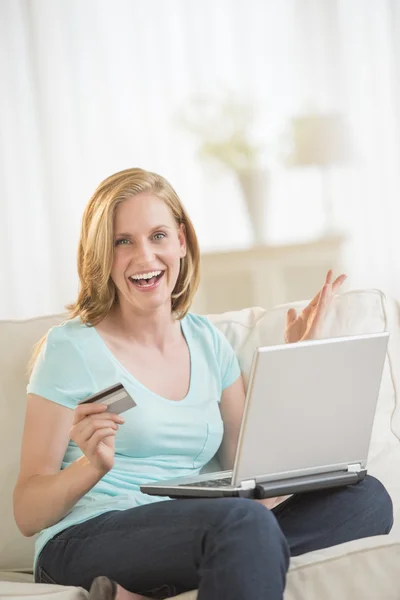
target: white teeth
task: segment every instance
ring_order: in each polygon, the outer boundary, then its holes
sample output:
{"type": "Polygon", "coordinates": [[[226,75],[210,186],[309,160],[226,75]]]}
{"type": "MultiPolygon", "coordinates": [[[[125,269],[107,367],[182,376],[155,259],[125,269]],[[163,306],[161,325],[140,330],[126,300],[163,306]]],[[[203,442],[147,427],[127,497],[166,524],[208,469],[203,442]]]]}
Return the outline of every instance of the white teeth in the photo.
{"type": "Polygon", "coordinates": [[[149,279],[153,277],[158,276],[163,271],[155,271],[151,272],[137,275],[130,276],[130,279],[134,280],[149,279]]]}

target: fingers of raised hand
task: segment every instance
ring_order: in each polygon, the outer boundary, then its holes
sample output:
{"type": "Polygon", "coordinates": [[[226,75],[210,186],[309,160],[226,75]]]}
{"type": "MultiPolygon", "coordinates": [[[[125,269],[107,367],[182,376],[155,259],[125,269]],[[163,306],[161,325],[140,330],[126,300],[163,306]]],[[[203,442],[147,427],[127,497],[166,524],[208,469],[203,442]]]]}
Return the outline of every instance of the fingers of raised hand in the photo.
{"type": "Polygon", "coordinates": [[[334,291],[337,291],[341,286],[347,278],[347,275],[343,273],[340,275],[334,280],[333,279],[333,270],[329,269],[326,275],[325,281],[325,285],[332,285],[334,291]]]}
{"type": "Polygon", "coordinates": [[[320,301],[322,295],[330,292],[330,295],[333,295],[338,292],[340,288],[344,282],[347,278],[347,274],[342,274],[333,281],[333,273],[332,269],[329,269],[326,275],[325,282],[324,286],[319,291],[313,299],[310,304],[308,308],[317,305],[320,301]]]}
{"type": "Polygon", "coordinates": [[[322,289],[320,295],[317,308],[317,312],[320,313],[326,306],[332,297],[332,288],[331,284],[325,284],[322,289]]]}
{"type": "Polygon", "coordinates": [[[318,291],[309,304],[306,308],[305,310],[309,310],[317,305],[320,299],[320,297],[325,286],[328,286],[332,284],[333,273],[332,269],[329,269],[326,275],[324,285],[318,291]]]}
{"type": "Polygon", "coordinates": [[[292,308],[288,310],[286,314],[286,327],[290,326],[296,319],[297,315],[296,309],[292,308]]]}
{"type": "Polygon", "coordinates": [[[328,305],[332,297],[331,286],[330,284],[325,284],[322,289],[320,295],[318,303],[315,309],[313,317],[309,322],[309,329],[307,337],[314,337],[319,334],[319,329],[322,323],[328,305]]]}
{"type": "Polygon", "coordinates": [[[346,274],[342,274],[336,278],[332,285],[333,293],[336,293],[340,288],[343,284],[346,279],[347,279],[347,275],[346,274]]]}
{"type": "Polygon", "coordinates": [[[331,269],[329,269],[326,275],[325,284],[332,284],[333,280],[333,270],[331,269]]]}

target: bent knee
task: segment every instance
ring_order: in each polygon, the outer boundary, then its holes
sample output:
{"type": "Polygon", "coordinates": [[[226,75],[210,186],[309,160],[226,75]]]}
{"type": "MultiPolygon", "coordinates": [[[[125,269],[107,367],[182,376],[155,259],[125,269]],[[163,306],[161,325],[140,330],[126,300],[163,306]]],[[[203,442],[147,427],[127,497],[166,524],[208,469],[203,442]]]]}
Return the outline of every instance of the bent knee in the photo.
{"type": "Polygon", "coordinates": [[[245,521],[247,526],[253,526],[267,530],[275,530],[281,532],[279,525],[273,513],[260,503],[251,499],[239,498],[231,498],[222,500],[226,507],[225,509],[229,520],[236,520],[245,521]]]}
{"type": "Polygon", "coordinates": [[[371,475],[367,475],[361,483],[364,488],[364,493],[372,500],[375,505],[379,505],[384,511],[388,511],[393,513],[393,506],[391,498],[388,492],[385,487],[380,480],[375,477],[371,475]]]}
{"type": "Polygon", "coordinates": [[[377,516],[376,521],[379,525],[382,534],[388,533],[392,527],[393,523],[393,504],[390,496],[384,485],[375,476],[367,475],[363,481],[355,487],[360,486],[360,491],[362,491],[362,503],[366,510],[373,510],[377,516]]]}

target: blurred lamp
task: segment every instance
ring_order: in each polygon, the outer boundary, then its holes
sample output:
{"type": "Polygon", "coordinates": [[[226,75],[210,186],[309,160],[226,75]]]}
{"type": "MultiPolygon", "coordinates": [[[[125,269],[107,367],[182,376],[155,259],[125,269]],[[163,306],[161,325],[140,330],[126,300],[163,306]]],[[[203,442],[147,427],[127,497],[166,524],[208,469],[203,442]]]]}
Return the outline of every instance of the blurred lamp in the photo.
{"type": "Polygon", "coordinates": [[[325,220],[325,232],[332,231],[334,225],[331,193],[330,188],[330,171],[333,165],[346,164],[351,161],[351,155],[348,131],[343,116],[339,114],[321,114],[304,115],[292,118],[291,125],[293,149],[287,163],[292,166],[312,166],[320,168],[324,204],[325,220]]]}

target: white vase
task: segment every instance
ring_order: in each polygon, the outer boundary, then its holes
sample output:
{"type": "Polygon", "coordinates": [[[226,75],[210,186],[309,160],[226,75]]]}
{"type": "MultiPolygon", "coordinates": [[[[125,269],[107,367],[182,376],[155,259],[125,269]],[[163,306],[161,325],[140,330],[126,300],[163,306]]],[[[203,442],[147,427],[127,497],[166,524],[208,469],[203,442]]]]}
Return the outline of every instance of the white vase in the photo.
{"type": "Polygon", "coordinates": [[[265,169],[256,169],[252,170],[241,170],[236,173],[246,205],[247,211],[249,218],[252,232],[252,236],[254,245],[265,244],[267,239],[266,232],[267,223],[266,218],[268,202],[269,182],[269,172],[265,169]]]}

